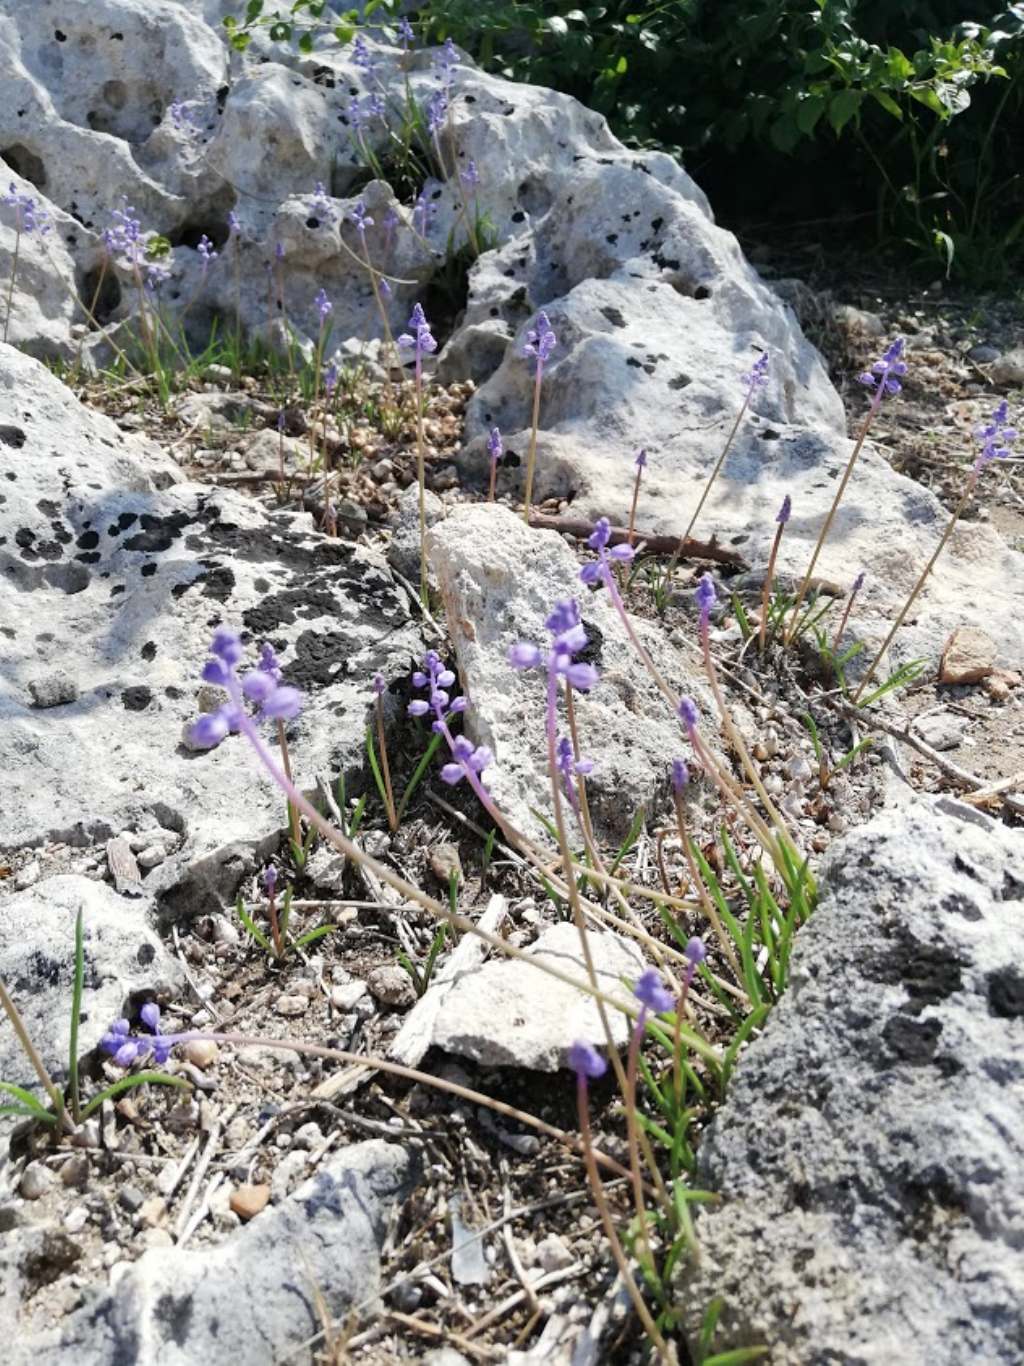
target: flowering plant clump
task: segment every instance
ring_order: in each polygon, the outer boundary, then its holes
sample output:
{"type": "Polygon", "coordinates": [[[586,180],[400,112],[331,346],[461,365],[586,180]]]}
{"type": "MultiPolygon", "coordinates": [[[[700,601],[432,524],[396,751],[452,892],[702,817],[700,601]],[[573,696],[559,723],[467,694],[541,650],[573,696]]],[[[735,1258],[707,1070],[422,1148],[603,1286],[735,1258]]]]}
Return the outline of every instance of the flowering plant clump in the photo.
{"type": "Polygon", "coordinates": [[[444,738],[451,754],[451,761],[441,767],[440,776],[448,785],[454,785],[467,777],[473,786],[486,785],[484,771],[493,764],[494,754],[488,746],[476,746],[465,736],[452,737],[448,724],[451,718],[466,711],[469,701],[464,695],[451,699],[450,692],[456,682],[456,674],[444,665],[436,651],[428,651],[423,660],[423,668],[412,674],[413,688],[428,690],[428,699],[414,699],[407,708],[410,716],[423,717],[433,713],[432,730],[444,738]]]}
{"type": "Polygon", "coordinates": [[[564,679],[569,686],[584,691],[592,689],[599,680],[598,671],[591,664],[575,660],[575,656],[586,648],[588,639],[582,622],[579,604],[574,598],[557,602],[544,624],[552,637],[550,649],[546,651],[540,646],[529,642],[518,642],[510,648],[508,659],[512,667],[519,670],[545,667],[553,680],[564,679]]]}
{"type": "MultiPolygon", "coordinates": [[[[237,670],[246,655],[238,635],[222,627],[215,633],[211,646],[212,657],[203,668],[202,677],[205,682],[225,688],[229,699],[214,712],[205,714],[196,721],[190,732],[192,743],[201,748],[213,748],[230,733],[236,733],[253,723],[246,709],[246,701],[258,706],[255,722],[295,719],[301,710],[302,696],[297,688],[281,683],[275,655],[271,669],[255,668],[240,679],[237,670]]],[[[271,662],[272,652],[266,645],[260,662],[271,662]]]]}

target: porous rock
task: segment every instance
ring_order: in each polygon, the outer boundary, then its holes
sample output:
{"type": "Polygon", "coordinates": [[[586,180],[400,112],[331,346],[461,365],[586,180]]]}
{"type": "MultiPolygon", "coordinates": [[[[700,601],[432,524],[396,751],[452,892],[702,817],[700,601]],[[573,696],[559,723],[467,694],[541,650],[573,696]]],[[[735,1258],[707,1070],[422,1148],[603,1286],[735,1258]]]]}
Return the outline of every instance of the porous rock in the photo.
{"type": "MultiPolygon", "coordinates": [[[[669,765],[683,743],[678,723],[638,657],[604,589],[593,593],[579,581],[579,561],[557,532],[526,529],[522,519],[500,504],[461,505],[429,532],[429,557],[440,586],[464,690],[473,702],[464,723],[476,742],[491,747],[496,760],[487,773],[489,788],[499,808],[520,827],[534,833],[541,829],[531,809],[551,810],[545,731],[545,680],[537,670],[518,674],[508,663],[508,649],[520,639],[544,645],[551,639],[543,624],[558,599],[578,599],[589,643],[583,656],[599,671],[600,683],[590,693],[574,695],[582,752],[596,763],[587,780],[588,801],[597,827],[614,835],[624,833],[638,807],[651,804],[668,785],[669,765]]],[[[693,653],[686,662],[659,635],[656,647],[659,665],[670,686],[707,704],[699,662],[693,653]]],[[[650,639],[644,622],[635,622],[640,637],[650,639]]]]}
{"type": "Polygon", "coordinates": [[[405,1197],[415,1178],[415,1161],[398,1145],[374,1141],[353,1145],[325,1164],[289,1198],[265,1211],[214,1249],[153,1247],[122,1274],[112,1289],[100,1289],[53,1333],[18,1336],[10,1366],[26,1366],[39,1359],[84,1361],[93,1366],[113,1366],[128,1359],[140,1366],[186,1366],[222,1358],[225,1341],[238,1361],[267,1366],[287,1355],[302,1366],[312,1363],[312,1350],[301,1345],[321,1328],[316,1299],[317,1292],[335,1321],[355,1304],[374,1294],[380,1283],[379,1255],[392,1205],[405,1197]]]}
{"type": "MultiPolygon", "coordinates": [[[[594,999],[582,990],[550,975],[519,958],[498,958],[460,974],[441,1004],[432,1027],[432,1045],[484,1065],[511,1066],[551,1072],[568,1066],[568,1048],[579,1039],[603,1047],[606,1039],[594,999]]],[[[610,997],[626,1000],[630,990],[622,982],[634,982],[644,970],[644,959],[635,944],[613,933],[591,933],[589,943],[599,986],[610,997]]],[[[528,950],[529,956],[585,983],[587,975],[578,932],[573,924],[561,923],[546,929],[528,950]]],[[[607,1013],[615,1046],[624,1046],[628,1037],[628,1019],[610,1007],[607,1013]]]]}
{"type": "Polygon", "coordinates": [[[724,1104],[701,1143],[698,1185],[721,1193],[721,1205],[697,1215],[700,1267],[691,1268],[681,1298],[696,1333],[700,1312],[713,1296],[725,1297],[716,1350],[767,1343],[772,1366],[842,1361],[850,1366],[961,1366],[963,1362],[1017,1363],[1024,1343],[1024,1021],[1024,853],[1019,836],[958,802],[918,800],[903,810],[889,810],[833,846],[825,865],[821,903],[795,943],[790,988],[740,1062],[724,1104]]]}
{"type": "Polygon", "coordinates": [[[40,364],[9,348],[0,348],[0,431],[6,476],[0,495],[0,621],[0,669],[7,684],[0,699],[0,767],[30,776],[15,802],[4,803],[0,817],[0,846],[17,847],[52,839],[77,845],[159,825],[184,838],[180,849],[146,875],[147,890],[164,891],[174,910],[210,910],[209,895],[232,898],[258,844],[281,826],[281,798],[238,735],[208,753],[181,744],[181,733],[198,715],[200,674],[215,624],[240,629],[253,647],[269,641],[277,648],[286,680],[306,694],[304,714],[288,726],[293,771],[300,783],[315,791],[315,775],[362,767],[365,717],[374,673],[403,673],[420,648],[419,631],[410,624],[406,600],[379,553],[319,534],[307,515],[268,511],[239,494],[181,482],[177,466],[150,443],[123,436],[109,419],[86,409],[40,364]],[[32,708],[26,685],[58,664],[77,684],[78,699],[54,711],[32,708]]]}

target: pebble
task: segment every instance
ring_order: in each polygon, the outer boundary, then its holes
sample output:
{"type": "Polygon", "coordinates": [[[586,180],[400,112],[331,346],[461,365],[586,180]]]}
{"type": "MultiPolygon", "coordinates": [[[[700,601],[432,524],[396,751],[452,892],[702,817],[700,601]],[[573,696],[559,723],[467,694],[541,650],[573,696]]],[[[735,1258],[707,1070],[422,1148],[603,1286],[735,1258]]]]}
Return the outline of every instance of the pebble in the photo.
{"type": "Polygon", "coordinates": [[[26,1167],[19,1184],[19,1193],[25,1200],[38,1200],[55,1184],[55,1177],[51,1170],[38,1162],[32,1162],[26,1167]]]}
{"type": "Polygon", "coordinates": [[[301,995],[283,994],[275,1001],[275,1012],[286,1017],[296,1017],[305,1013],[309,1005],[309,998],[301,995]]]}
{"type": "Polygon", "coordinates": [[[333,1008],[341,1012],[349,1012],[367,993],[367,983],[361,980],[353,980],[347,983],[334,985],[331,989],[330,1000],[333,1008]]]}
{"type": "Polygon", "coordinates": [[[15,889],[21,891],[31,887],[38,881],[41,875],[41,863],[37,860],[33,860],[22,868],[15,878],[14,883],[15,889]]]}
{"type": "Polygon", "coordinates": [[[793,757],[787,762],[785,769],[787,776],[793,780],[806,781],[812,777],[813,769],[805,756],[798,754],[793,757]]]}
{"type": "Polygon", "coordinates": [[[1003,354],[993,363],[989,373],[990,377],[996,384],[1015,385],[1024,384],[1024,347],[1016,347],[1003,354]]]}
{"type": "Polygon", "coordinates": [[[151,869],[157,866],[166,859],[166,851],[163,846],[154,844],[147,847],[137,854],[137,862],[141,868],[151,869]]]}
{"type": "Polygon", "coordinates": [[[242,1184],[232,1192],[230,1199],[230,1208],[242,1221],[248,1221],[261,1212],[269,1202],[271,1192],[269,1184],[242,1184]]]}
{"type": "Polygon", "coordinates": [[[967,684],[981,681],[993,672],[998,648],[995,641],[978,627],[963,626],[954,631],[950,637],[943,652],[940,670],[940,682],[950,684],[967,684]]]}
{"type": "Polygon", "coordinates": [[[298,1128],[293,1135],[293,1143],[296,1148],[307,1150],[313,1149],[322,1142],[323,1136],[321,1129],[315,1122],[309,1121],[298,1128]]]}
{"type": "Polygon", "coordinates": [[[205,369],[203,373],[204,380],[214,383],[230,383],[233,378],[233,372],[229,367],[219,364],[210,364],[205,369]]]}
{"type": "Polygon", "coordinates": [[[231,946],[237,946],[240,942],[240,934],[238,929],[225,915],[215,914],[211,918],[214,943],[231,946]]]}
{"type": "Polygon", "coordinates": [[[934,749],[940,751],[954,749],[960,744],[967,726],[966,719],[949,712],[943,712],[921,718],[913,723],[913,728],[920,737],[934,749]]]}
{"type": "Polygon", "coordinates": [[[67,675],[58,671],[43,678],[30,681],[28,687],[33,706],[39,709],[45,709],[72,703],[79,698],[79,690],[77,684],[67,675]]]}
{"type": "Polygon", "coordinates": [[[415,988],[409,975],[397,964],[382,964],[371,970],[367,978],[367,985],[372,995],[384,1004],[395,1007],[410,1006],[415,1003],[416,997],[415,988]]]}
{"type": "Polygon", "coordinates": [[[977,364],[989,364],[999,359],[1001,354],[998,348],[988,344],[980,344],[971,347],[967,354],[968,359],[977,364]]]}
{"type": "Polygon", "coordinates": [[[556,1234],[548,1234],[537,1246],[536,1251],[535,1264],[540,1266],[546,1274],[563,1269],[572,1264],[575,1259],[565,1240],[556,1234]]]}
{"type": "Polygon", "coordinates": [[[308,1158],[304,1152],[293,1150],[285,1154],[275,1168],[271,1178],[271,1193],[275,1202],[279,1202],[285,1198],[292,1187],[305,1172],[308,1158]]]}
{"type": "Polygon", "coordinates": [[[146,1230],[143,1236],[143,1241],[147,1248],[166,1248],[173,1246],[173,1240],[169,1231],[161,1227],[154,1227],[146,1230]]]}
{"type": "Polygon", "coordinates": [[[120,1187],[117,1196],[118,1204],[130,1214],[135,1214],[142,1208],[146,1198],[144,1192],[134,1185],[127,1184],[120,1187]]]}
{"type": "Polygon", "coordinates": [[[90,1169],[90,1163],[87,1155],[83,1153],[76,1153],[70,1155],[61,1166],[59,1170],[59,1176],[65,1187],[83,1189],[87,1183],[90,1169]]]}
{"type": "Polygon", "coordinates": [[[219,1055],[218,1045],[211,1040],[194,1039],[188,1042],[183,1049],[183,1055],[187,1061],[204,1070],[210,1067],[219,1055]]]}
{"type": "Polygon", "coordinates": [[[167,1205],[163,1196],[155,1195],[144,1201],[139,1208],[136,1221],[140,1226],[148,1228],[158,1227],[164,1220],[167,1213],[167,1205]]]}
{"type": "Polygon", "coordinates": [[[447,887],[454,872],[458,886],[462,884],[463,878],[463,871],[458,848],[453,844],[443,843],[435,846],[430,850],[429,859],[431,869],[435,876],[447,887]]]}
{"type": "Polygon", "coordinates": [[[64,1220],[64,1228],[70,1233],[80,1232],[84,1227],[88,1221],[89,1215],[88,1210],[83,1206],[78,1206],[70,1211],[64,1220]]]}

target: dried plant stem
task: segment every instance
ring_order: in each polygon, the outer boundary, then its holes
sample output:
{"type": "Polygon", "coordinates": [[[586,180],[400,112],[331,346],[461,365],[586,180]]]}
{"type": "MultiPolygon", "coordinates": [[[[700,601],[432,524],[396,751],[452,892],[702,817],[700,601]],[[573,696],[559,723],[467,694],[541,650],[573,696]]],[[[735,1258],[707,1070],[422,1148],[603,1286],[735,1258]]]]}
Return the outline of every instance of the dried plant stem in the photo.
{"type": "Polygon", "coordinates": [[[536,458],[543,365],[538,359],[535,378],[531,423],[531,434],[528,452],[527,467],[524,497],[524,521],[529,525],[536,458]]]}
{"type": "MultiPolygon", "coordinates": [[[[277,735],[283,770],[289,783],[293,782],[285,724],[282,719],[278,719],[276,723],[277,735]]],[[[291,837],[295,844],[301,849],[302,843],[301,825],[297,808],[289,801],[287,805],[291,837]]]]}
{"type": "Polygon", "coordinates": [[[854,603],[858,594],[858,588],[854,587],[848,598],[838,626],[833,638],[831,647],[833,654],[838,650],[842,637],[847,625],[854,603]]]}
{"type": "Polygon", "coordinates": [[[853,702],[856,703],[865,687],[872,678],[895,635],[901,626],[951,535],[962,513],[973,495],[977,481],[977,472],[972,472],[965,489],[936,548],[918,579],[870,666],[853,695],[853,702]]]}
{"type": "Polygon", "coordinates": [[[674,790],[673,794],[678,833],[692,880],[698,892],[704,913],[712,927],[737,983],[742,985],[744,978],[731,939],[722,924],[716,908],[700,874],[693,853],[692,845],[686,829],[685,813],[681,794],[674,790]]]}
{"type": "Polygon", "coordinates": [[[2,980],[0,980],[0,1006],[9,1019],[21,1046],[37,1075],[64,1127],[69,1130],[71,1126],[65,1110],[62,1094],[52,1079],[26,1028],[14,1002],[8,993],[2,980]]]}
{"type": "Polygon", "coordinates": [[[585,1166],[592,1197],[597,1208],[612,1254],[642,1325],[661,1361],[666,1363],[672,1361],[667,1345],[652,1317],[630,1268],[617,1233],[597,1169],[591,1135],[586,1079],[580,1074],[577,1088],[580,1130],[585,1166]]]}
{"type": "Polygon", "coordinates": [[[429,604],[426,547],[425,452],[423,410],[423,395],[422,376],[418,350],[415,377],[415,392],[417,427],[417,456],[418,508],[420,543],[420,594],[421,602],[426,608],[429,604]]]}
{"type": "Polygon", "coordinates": [[[21,212],[19,208],[18,213],[18,225],[16,230],[15,241],[10,278],[7,293],[5,319],[2,339],[4,344],[7,343],[12,310],[13,293],[19,260],[21,232],[21,212]]]}
{"type": "Polygon", "coordinates": [[[489,488],[487,501],[491,503],[495,501],[497,465],[497,460],[492,458],[490,462],[489,488]]]}
{"type": "Polygon", "coordinates": [[[387,748],[382,701],[378,693],[375,699],[375,716],[381,771],[384,783],[386,811],[389,829],[393,834],[398,828],[398,821],[393,792],[387,748]]]}
{"type": "Polygon", "coordinates": [[[761,617],[759,628],[758,643],[759,653],[763,655],[766,641],[766,632],[769,604],[773,583],[777,558],[785,528],[785,522],[780,522],[777,527],[771,550],[762,592],[761,617]]]}
{"type": "Polygon", "coordinates": [[[706,483],[700,499],[687,527],[673,553],[666,571],[666,586],[670,584],[677,563],[683,552],[684,545],[689,538],[710,492],[727,457],[750,403],[753,391],[750,387],[740,408],[721,453],[706,483]]]}
{"type": "Polygon", "coordinates": [[[809,563],[793,606],[791,623],[784,635],[784,645],[788,648],[792,641],[796,628],[800,609],[809,586],[818,557],[827,537],[872,423],[880,405],[885,385],[879,384],[858,435],[829,512],[819,534],[809,563]]]}

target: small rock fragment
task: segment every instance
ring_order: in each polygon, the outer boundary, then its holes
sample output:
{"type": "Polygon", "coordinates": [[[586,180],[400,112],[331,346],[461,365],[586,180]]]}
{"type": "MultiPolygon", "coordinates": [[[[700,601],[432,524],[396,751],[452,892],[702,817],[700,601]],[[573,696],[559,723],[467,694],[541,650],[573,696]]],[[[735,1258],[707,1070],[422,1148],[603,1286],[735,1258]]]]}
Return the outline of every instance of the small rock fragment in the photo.
{"type": "Polygon", "coordinates": [[[344,983],[331,986],[330,999],[333,1008],[342,1012],[350,1011],[360,999],[366,996],[368,990],[366,982],[357,979],[344,983]]]}
{"type": "Polygon", "coordinates": [[[83,1189],[87,1183],[90,1167],[89,1159],[85,1153],[74,1153],[68,1157],[59,1170],[59,1176],[65,1187],[83,1189]]]}
{"type": "Polygon", "coordinates": [[[32,1162],[26,1167],[19,1184],[19,1193],[25,1200],[38,1200],[55,1184],[55,1176],[51,1170],[39,1162],[32,1162]]]}
{"type": "Polygon", "coordinates": [[[383,964],[372,969],[367,978],[367,985],[371,993],[376,999],[389,1006],[400,1007],[410,1006],[415,1003],[416,993],[412,980],[402,968],[394,964],[383,964]]]}
{"type": "Polygon", "coordinates": [[[287,1017],[296,1017],[305,1013],[309,1005],[309,999],[304,995],[283,994],[275,1001],[275,1011],[280,1015],[287,1017]]]}
{"type": "Polygon", "coordinates": [[[28,686],[34,708],[44,709],[72,703],[78,699],[79,691],[77,684],[67,675],[62,672],[56,672],[44,678],[30,681],[28,686]]]}
{"type": "Polygon", "coordinates": [[[992,364],[989,373],[990,377],[996,384],[1007,385],[1015,385],[1024,384],[1024,347],[1016,347],[1000,356],[992,364]]]}
{"type": "Polygon", "coordinates": [[[536,1250],[535,1264],[540,1266],[544,1272],[548,1273],[563,1269],[571,1264],[575,1260],[571,1251],[563,1238],[556,1234],[550,1234],[540,1241],[536,1250]]]}
{"type": "Polygon", "coordinates": [[[921,718],[914,723],[914,728],[919,736],[934,749],[940,751],[956,748],[961,742],[966,725],[966,720],[948,712],[943,712],[921,718]]]}
{"type": "Polygon", "coordinates": [[[140,874],[138,866],[127,839],[121,836],[108,840],[106,847],[107,862],[116,891],[121,894],[141,895],[142,891],[140,874]]]}
{"type": "Polygon", "coordinates": [[[940,682],[948,684],[968,684],[982,681],[993,672],[998,648],[995,641],[978,627],[963,626],[954,631],[946,645],[942,658],[940,670],[940,682]]]}
{"type": "Polygon", "coordinates": [[[268,1203],[270,1198],[270,1185],[261,1183],[240,1185],[232,1193],[230,1199],[230,1208],[241,1220],[246,1221],[250,1220],[262,1211],[268,1203]]]}
{"type": "Polygon", "coordinates": [[[218,1045],[213,1040],[193,1039],[186,1044],[183,1050],[183,1055],[187,1061],[204,1070],[210,1067],[217,1058],[219,1053],[218,1045]]]}
{"type": "Polygon", "coordinates": [[[37,860],[32,860],[19,871],[14,880],[14,886],[16,890],[26,890],[35,884],[41,876],[41,863],[37,860]]]}
{"type": "Polygon", "coordinates": [[[148,846],[137,854],[137,862],[140,867],[148,870],[157,866],[165,860],[166,852],[163,846],[154,844],[148,846]]]}
{"type": "Polygon", "coordinates": [[[461,885],[463,878],[463,872],[458,848],[453,844],[444,843],[434,846],[430,851],[429,859],[431,869],[434,874],[445,886],[449,885],[452,873],[456,875],[457,884],[461,885]]]}
{"type": "Polygon", "coordinates": [[[145,1202],[144,1192],[134,1185],[127,1184],[120,1187],[117,1197],[118,1204],[130,1214],[135,1214],[140,1210],[145,1202]]]}

